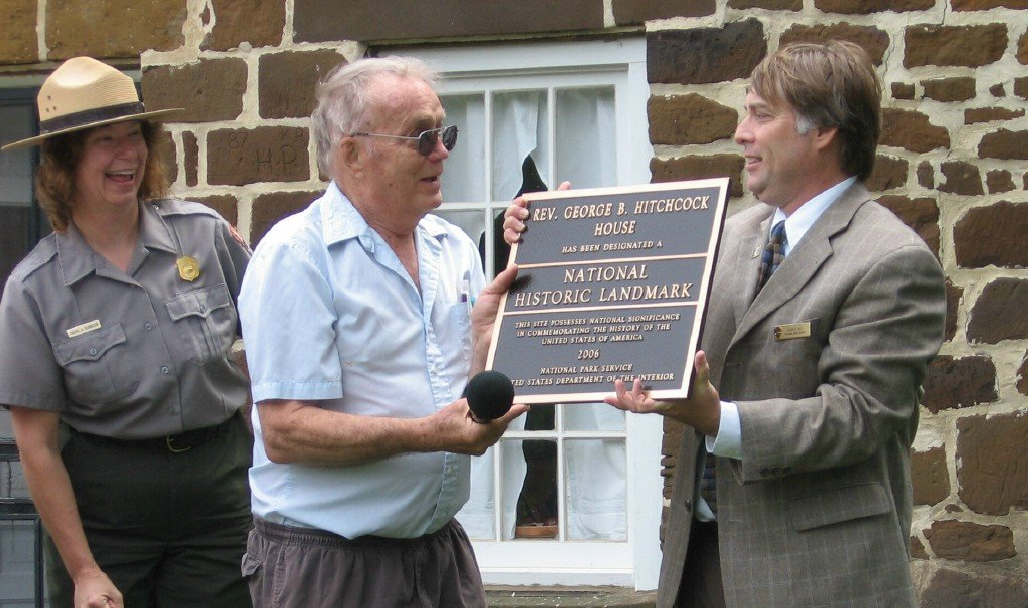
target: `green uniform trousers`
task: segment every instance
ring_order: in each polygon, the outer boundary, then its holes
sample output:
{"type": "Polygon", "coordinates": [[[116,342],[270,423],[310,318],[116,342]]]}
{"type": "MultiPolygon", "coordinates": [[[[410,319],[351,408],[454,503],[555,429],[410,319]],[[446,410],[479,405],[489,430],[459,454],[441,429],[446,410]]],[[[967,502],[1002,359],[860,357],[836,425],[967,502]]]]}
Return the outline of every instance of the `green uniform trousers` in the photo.
{"type": "MultiPolygon", "coordinates": [[[[87,539],[97,563],[123,594],[127,608],[242,608],[251,606],[248,588],[239,570],[252,521],[247,475],[252,457],[252,437],[242,417],[237,415],[220,425],[165,438],[137,441],[116,440],[73,431],[61,454],[70,476],[87,539]]],[[[46,539],[48,597],[53,608],[73,607],[74,587],[51,540],[46,539]]]]}

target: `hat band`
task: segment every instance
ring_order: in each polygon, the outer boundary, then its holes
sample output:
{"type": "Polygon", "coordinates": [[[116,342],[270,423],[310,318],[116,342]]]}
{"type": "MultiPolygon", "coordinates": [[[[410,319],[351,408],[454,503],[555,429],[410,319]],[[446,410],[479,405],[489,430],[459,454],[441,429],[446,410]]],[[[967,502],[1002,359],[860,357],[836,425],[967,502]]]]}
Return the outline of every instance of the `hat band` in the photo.
{"type": "Polygon", "coordinates": [[[40,121],[40,131],[41,135],[89,124],[96,122],[128,116],[145,112],[144,104],[140,102],[132,102],[77,112],[54,118],[40,121]]]}

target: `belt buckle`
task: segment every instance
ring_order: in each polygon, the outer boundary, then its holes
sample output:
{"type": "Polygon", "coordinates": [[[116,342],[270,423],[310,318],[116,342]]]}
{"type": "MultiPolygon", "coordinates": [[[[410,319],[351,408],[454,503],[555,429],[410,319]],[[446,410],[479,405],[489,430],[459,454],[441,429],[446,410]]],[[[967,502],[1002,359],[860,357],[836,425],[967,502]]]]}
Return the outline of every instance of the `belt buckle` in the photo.
{"type": "Polygon", "coordinates": [[[175,435],[166,435],[166,445],[168,450],[173,453],[181,453],[189,450],[194,446],[190,445],[186,446],[187,447],[178,448],[174,446],[175,439],[175,435]]]}

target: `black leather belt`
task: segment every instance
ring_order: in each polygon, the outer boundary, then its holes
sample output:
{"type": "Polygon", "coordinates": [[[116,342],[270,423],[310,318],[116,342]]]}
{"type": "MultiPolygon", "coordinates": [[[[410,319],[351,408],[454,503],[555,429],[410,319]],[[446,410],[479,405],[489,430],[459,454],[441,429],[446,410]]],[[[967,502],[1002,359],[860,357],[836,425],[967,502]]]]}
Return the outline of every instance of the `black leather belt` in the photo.
{"type": "Polygon", "coordinates": [[[106,443],[128,447],[166,450],[172,453],[179,453],[187,451],[215,437],[233,421],[235,416],[220,424],[212,426],[188,430],[181,433],[173,434],[152,438],[140,439],[136,440],[115,438],[77,431],[75,432],[88,438],[106,443]]]}

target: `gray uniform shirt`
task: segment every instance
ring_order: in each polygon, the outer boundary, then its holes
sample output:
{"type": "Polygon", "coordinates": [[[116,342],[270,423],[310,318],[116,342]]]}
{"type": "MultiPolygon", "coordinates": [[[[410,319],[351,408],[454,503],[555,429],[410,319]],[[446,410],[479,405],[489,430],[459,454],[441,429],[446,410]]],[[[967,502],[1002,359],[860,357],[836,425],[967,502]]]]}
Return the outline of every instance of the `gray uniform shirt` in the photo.
{"type": "Polygon", "coordinates": [[[232,237],[229,225],[215,212],[200,204],[174,200],[141,202],[139,242],[127,272],[121,271],[91,249],[73,224],[63,233],[45,237],[12,272],[0,301],[0,404],[58,412],[64,421],[79,431],[125,439],[151,438],[222,423],[247,402],[248,382],[229,352],[240,330],[235,304],[250,251],[232,237]]]}

